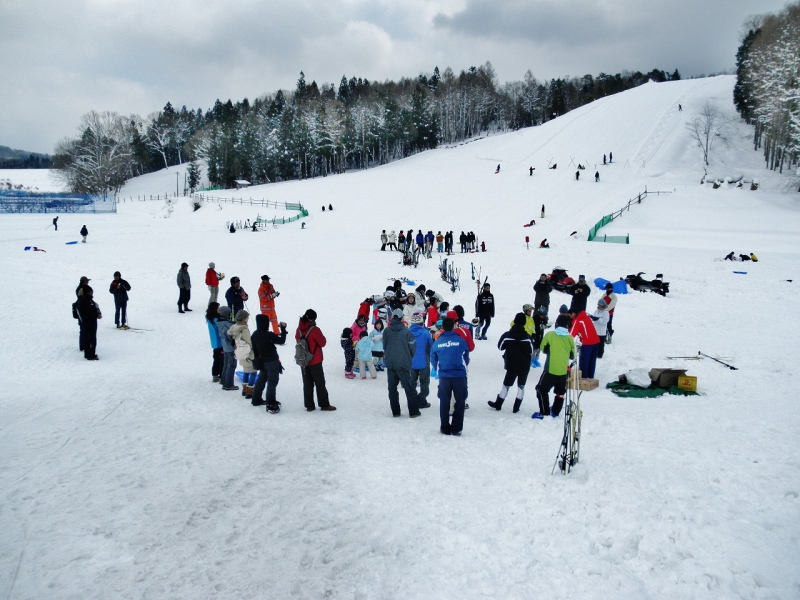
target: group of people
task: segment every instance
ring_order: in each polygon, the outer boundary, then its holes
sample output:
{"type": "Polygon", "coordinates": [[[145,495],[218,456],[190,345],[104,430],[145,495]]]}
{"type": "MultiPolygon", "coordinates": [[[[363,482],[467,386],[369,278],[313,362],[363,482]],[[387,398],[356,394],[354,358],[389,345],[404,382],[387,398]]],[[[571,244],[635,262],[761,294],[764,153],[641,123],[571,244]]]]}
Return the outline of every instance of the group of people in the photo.
{"type": "MultiPolygon", "coordinates": [[[[440,230],[434,235],[431,229],[425,234],[421,229],[415,233],[412,228],[406,232],[402,230],[397,235],[393,229],[388,234],[384,228],[380,236],[382,252],[388,248],[403,253],[414,252],[430,257],[432,253],[434,241],[437,245],[437,253],[453,254],[454,236],[453,231],[446,231],[443,235],[440,230]]],[[[470,252],[476,249],[477,238],[473,231],[466,232],[462,231],[459,237],[461,252],[470,252]]]]}
{"type": "Polygon", "coordinates": [[[738,260],[733,250],[729,254],[724,257],[724,260],[737,261],[737,260],[742,261],[748,261],[757,262],[758,260],[757,256],[753,253],[747,254],[738,254],[738,260]]]}
{"type": "MultiPolygon", "coordinates": [[[[79,349],[87,360],[99,360],[97,353],[97,330],[98,320],[103,318],[100,306],[94,301],[93,289],[89,284],[90,278],[82,276],[76,289],[76,301],[72,304],[74,318],[78,320],[79,326],[79,349]]],[[[122,278],[120,271],[115,271],[108,291],[114,296],[115,310],[115,324],[117,329],[129,329],[127,322],[127,311],[128,293],[131,289],[130,284],[122,278]]]]}
{"type": "MultiPolygon", "coordinates": [[[[398,386],[405,392],[408,417],[417,418],[429,406],[430,378],[437,378],[441,434],[461,435],[468,396],[467,368],[477,340],[485,340],[495,314],[495,301],[489,282],[485,282],[474,303],[475,318],[468,322],[463,305],[450,306],[441,295],[422,284],[407,293],[398,279],[381,294],[368,297],[360,304],[354,323],[343,330],[340,340],[344,355],[345,378],[377,379],[379,372],[386,372],[390,410],[395,418],[402,415],[398,386]]],[[[569,364],[580,348],[578,367],[582,377],[593,378],[597,359],[603,357],[605,345],[611,342],[613,315],[618,300],[609,282],[591,315],[586,310],[591,291],[583,274],[571,289],[571,306],[562,305],[553,330],[546,333],[552,285],[544,273],[534,285],[534,304],[524,304],[498,342],[498,349],[503,352],[505,375],[497,398],[487,404],[499,412],[513,384],[518,385],[512,412],[519,413],[530,369],[544,367],[536,389],[539,406],[532,418],[557,417],[563,408],[569,364]],[[551,407],[549,397],[552,390],[556,396],[551,407]],[[546,358],[543,366],[539,360],[543,354],[546,358]]],[[[287,323],[278,320],[274,301],[279,295],[266,274],[262,276],[258,292],[260,313],[255,316],[255,331],[249,328],[250,313],[245,303],[249,298],[238,277],[231,277],[223,306],[218,302],[220,281],[225,278],[211,261],[205,276],[210,294],[205,316],[212,352],[212,380],[227,392],[241,389],[233,382],[237,363],[242,369],[242,395],[273,413],[281,411],[276,391],[283,368],[277,350],[287,339],[287,323]]],[[[301,368],[305,410],[335,411],[328,394],[323,366],[326,338],[317,324],[317,311],[308,308],[300,318],[295,331],[295,361],[301,368]]],[[[82,277],[76,292],[77,300],[72,309],[81,326],[80,347],[88,360],[97,360],[96,345],[97,320],[103,318],[87,277],[82,277]]],[[[109,289],[115,300],[115,322],[118,328],[127,328],[127,300],[131,285],[116,271],[109,289]]],[[[191,285],[187,262],[182,264],[177,277],[179,292],[179,312],[192,311],[188,307],[191,285]]]]}

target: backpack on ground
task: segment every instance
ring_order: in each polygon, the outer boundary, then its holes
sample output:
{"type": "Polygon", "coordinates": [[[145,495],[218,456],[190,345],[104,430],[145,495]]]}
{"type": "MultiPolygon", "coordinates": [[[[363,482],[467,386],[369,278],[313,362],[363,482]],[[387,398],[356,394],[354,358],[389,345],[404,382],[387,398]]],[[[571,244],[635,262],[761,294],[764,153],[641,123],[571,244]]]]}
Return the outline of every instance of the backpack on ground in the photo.
{"type": "Polygon", "coordinates": [[[306,367],[311,361],[314,355],[309,349],[307,338],[314,326],[312,326],[308,331],[305,336],[302,336],[297,340],[295,348],[295,357],[294,357],[296,364],[302,367],[306,367]]]}

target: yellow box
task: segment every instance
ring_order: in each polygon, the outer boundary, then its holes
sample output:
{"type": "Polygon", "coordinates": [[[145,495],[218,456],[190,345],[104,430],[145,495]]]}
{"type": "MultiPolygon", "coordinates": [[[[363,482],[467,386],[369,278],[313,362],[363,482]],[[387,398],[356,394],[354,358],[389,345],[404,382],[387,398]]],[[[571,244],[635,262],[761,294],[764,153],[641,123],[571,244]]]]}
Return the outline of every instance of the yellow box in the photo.
{"type": "Polygon", "coordinates": [[[692,392],[696,392],[697,386],[697,377],[683,375],[678,378],[678,387],[683,390],[692,392]]]}

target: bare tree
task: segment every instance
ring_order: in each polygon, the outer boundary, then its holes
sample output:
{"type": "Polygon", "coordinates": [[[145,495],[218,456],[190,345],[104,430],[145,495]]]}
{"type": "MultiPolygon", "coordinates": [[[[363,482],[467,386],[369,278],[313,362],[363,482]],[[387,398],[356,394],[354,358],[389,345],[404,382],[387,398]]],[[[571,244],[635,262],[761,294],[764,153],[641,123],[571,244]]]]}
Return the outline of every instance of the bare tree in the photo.
{"type": "Polygon", "coordinates": [[[715,105],[707,101],[703,106],[700,116],[696,117],[686,124],[686,127],[689,132],[691,137],[695,140],[703,153],[704,170],[707,175],[707,169],[709,162],[709,154],[715,141],[719,138],[724,140],[722,133],[725,127],[729,124],[731,120],[726,118],[715,105]]]}
{"type": "Polygon", "coordinates": [[[154,113],[150,115],[150,122],[147,126],[146,132],[145,143],[147,147],[161,154],[166,168],[168,169],[167,152],[171,147],[173,142],[174,132],[173,127],[171,123],[165,122],[161,119],[161,113],[154,113]]]}

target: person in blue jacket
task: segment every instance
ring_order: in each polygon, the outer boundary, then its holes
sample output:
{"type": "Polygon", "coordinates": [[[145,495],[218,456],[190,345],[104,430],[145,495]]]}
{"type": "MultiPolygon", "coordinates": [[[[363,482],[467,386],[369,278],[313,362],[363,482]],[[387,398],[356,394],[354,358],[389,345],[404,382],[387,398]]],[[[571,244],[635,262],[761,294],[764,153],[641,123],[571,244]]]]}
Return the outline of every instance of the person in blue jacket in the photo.
{"type": "Polygon", "coordinates": [[[219,317],[218,311],[221,305],[217,302],[213,302],[208,305],[206,315],[206,320],[209,333],[212,350],[212,382],[220,382],[223,367],[224,357],[224,352],[222,346],[222,342],[216,325],[216,321],[219,317]]]}
{"type": "Polygon", "coordinates": [[[429,394],[430,378],[430,353],[433,342],[432,336],[427,328],[423,326],[424,317],[422,312],[415,312],[411,317],[411,325],[409,329],[413,336],[416,342],[416,348],[415,353],[412,359],[411,382],[415,389],[419,381],[419,390],[418,395],[420,408],[427,408],[431,406],[427,399],[429,394]]]}
{"type": "Polygon", "coordinates": [[[432,374],[438,372],[439,385],[438,390],[438,397],[440,401],[440,414],[441,426],[440,430],[441,434],[461,436],[463,425],[467,383],[467,376],[466,367],[469,363],[469,351],[466,341],[454,331],[455,321],[451,318],[444,318],[443,323],[443,332],[432,346],[431,355],[432,374]],[[450,403],[451,395],[455,396],[455,405],[451,422],[450,418],[450,403]]]}

